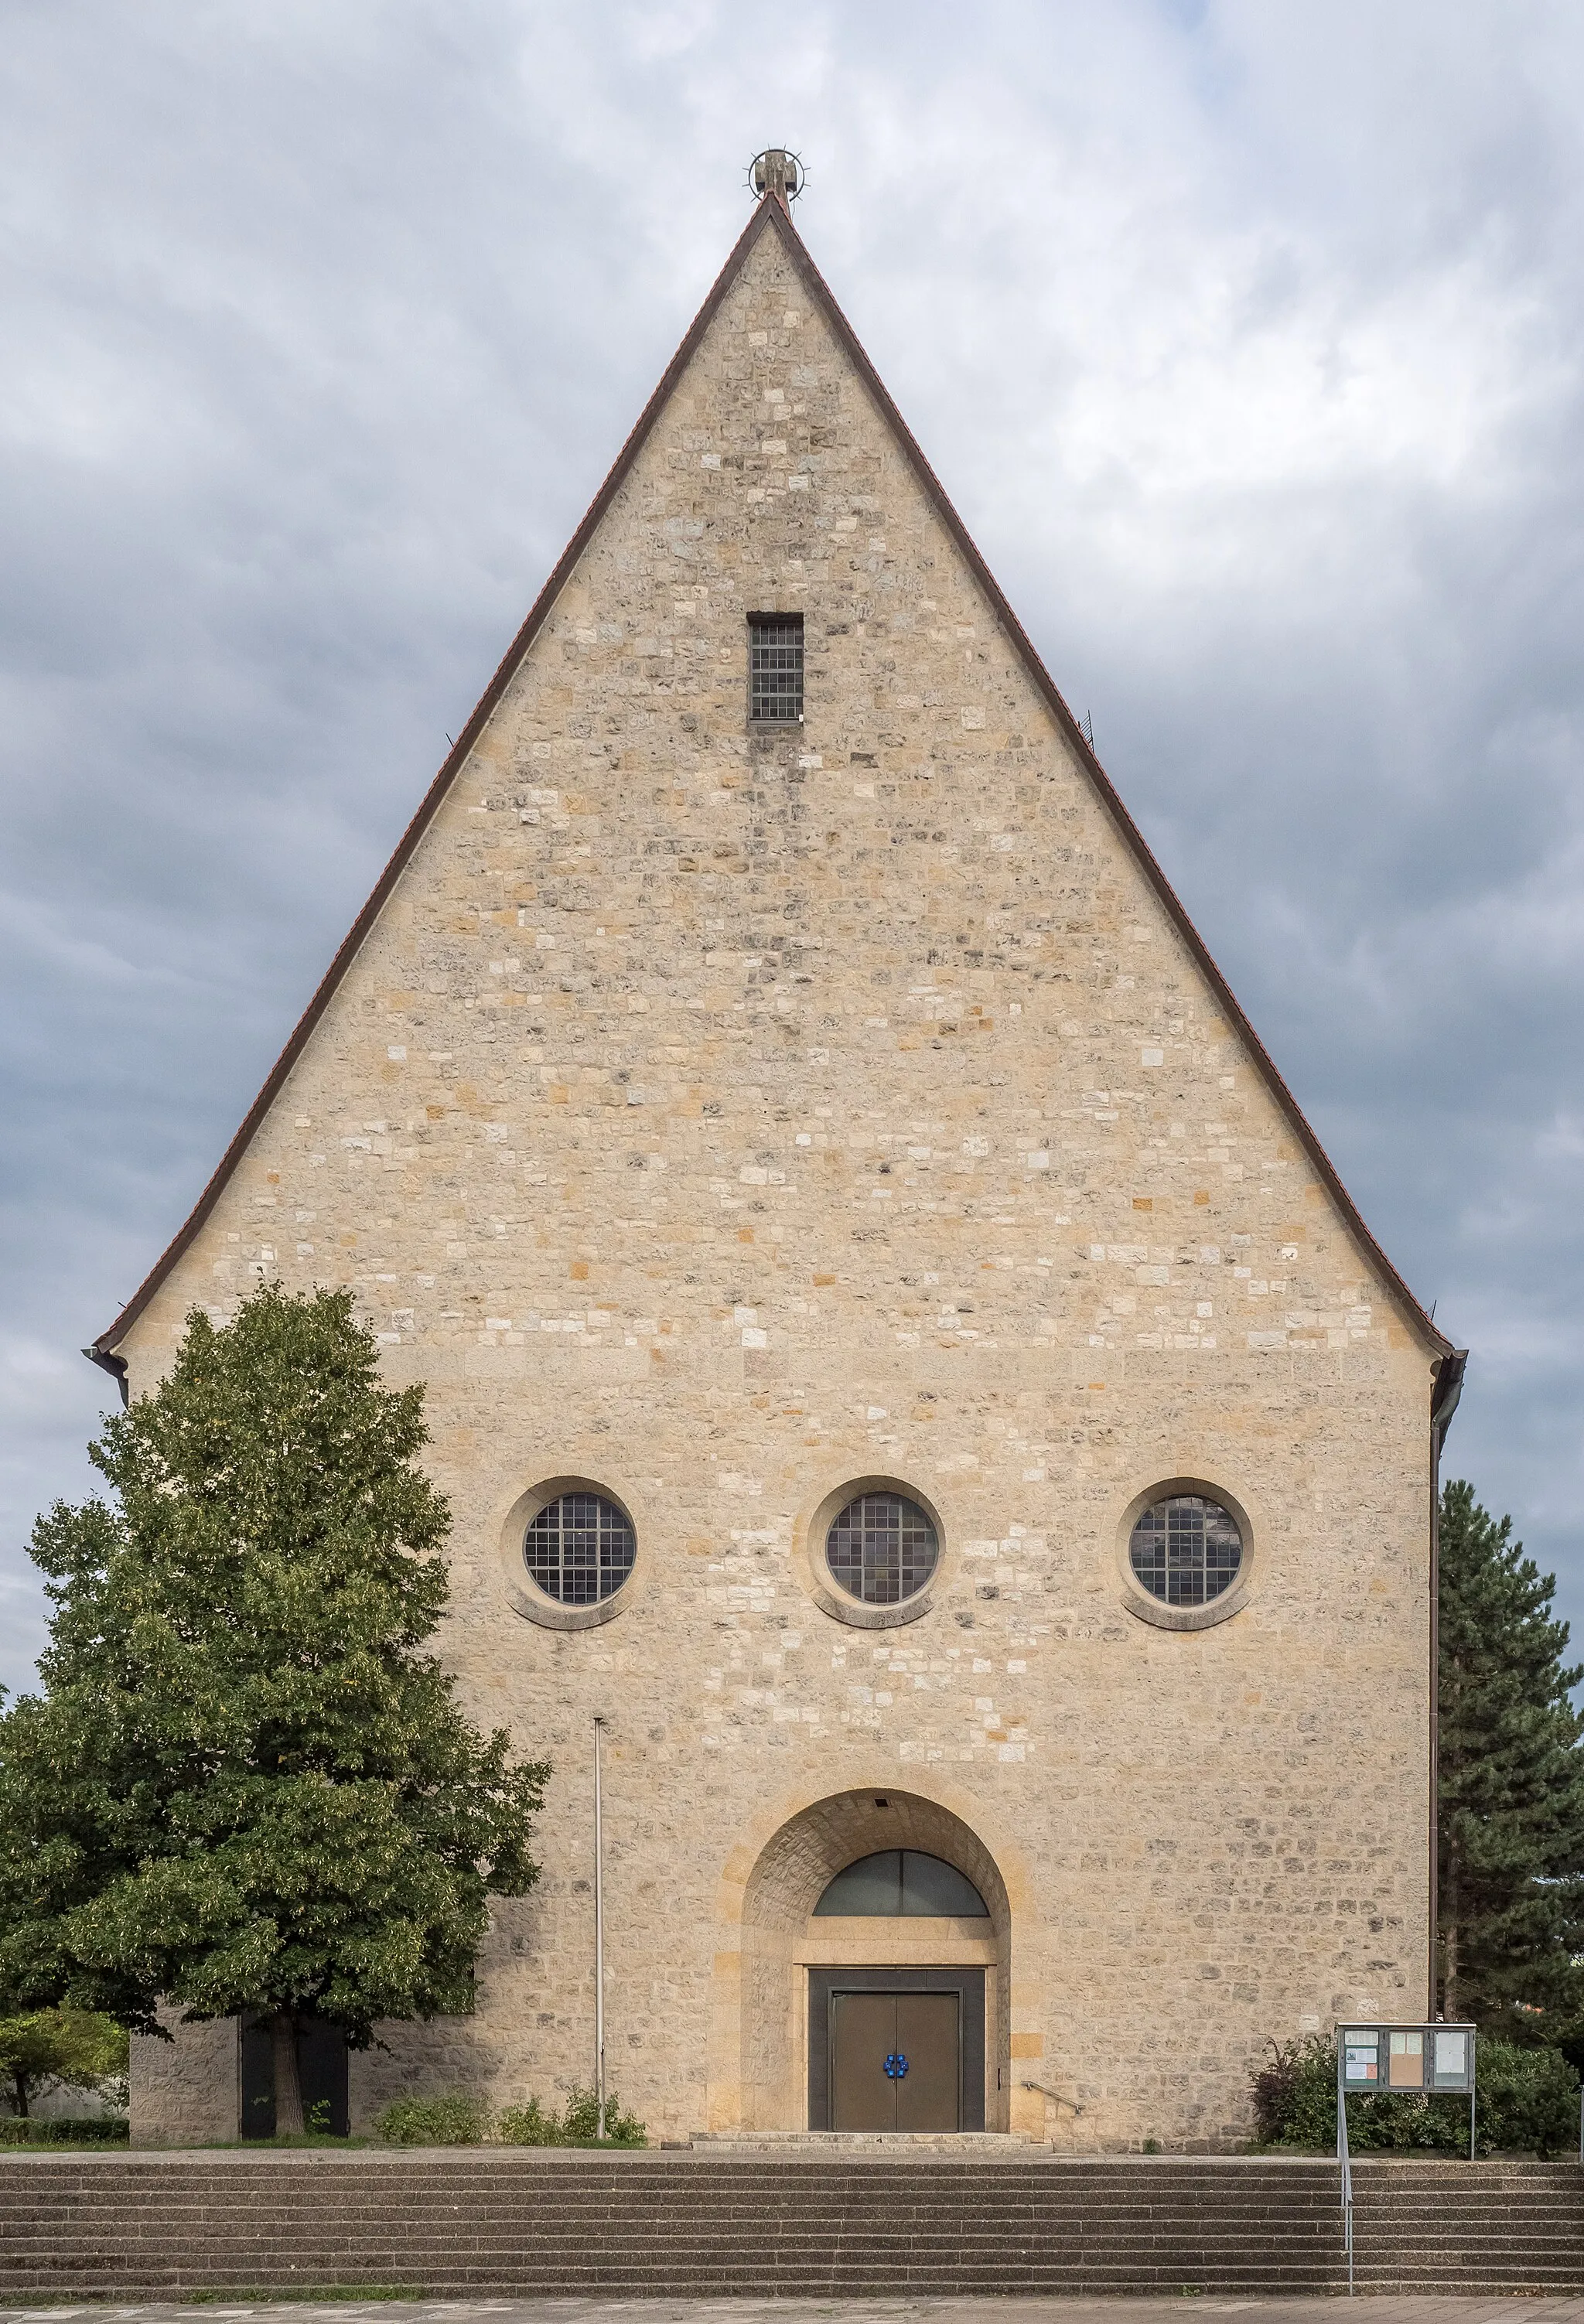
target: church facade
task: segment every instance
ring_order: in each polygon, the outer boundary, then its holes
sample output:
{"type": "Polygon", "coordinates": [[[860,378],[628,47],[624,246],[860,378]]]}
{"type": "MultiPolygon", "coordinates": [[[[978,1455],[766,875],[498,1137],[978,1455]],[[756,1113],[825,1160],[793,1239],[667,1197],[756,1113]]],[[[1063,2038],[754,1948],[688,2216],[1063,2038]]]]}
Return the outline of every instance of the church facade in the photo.
{"type": "MultiPolygon", "coordinates": [[[[1077,2150],[1225,2146],[1248,2135],[1248,2071],[1266,2047],[1356,2014],[1413,2020],[1429,1999],[1434,1473],[1462,1363],[1374,1243],[814,268],[775,180],[190,1221],[95,1353],[138,1395],[168,1366],[194,1305],[222,1315],[258,1279],[353,1285],[395,1383],[427,1382],[433,1474],[453,1503],[453,1593],[439,1646],[472,1716],[554,1762],[532,1894],[497,1904],[471,2017],[402,2027],[350,2064],[354,2126],[395,2094],[472,2086],[498,2106],[593,2078],[594,1720],[603,1720],[606,2060],[611,2084],[656,2137],[726,2131],[1003,2129],[1077,2150]]],[[[134,2135],[236,2135],[243,2043],[228,2024],[134,2046],[134,2135]]]]}

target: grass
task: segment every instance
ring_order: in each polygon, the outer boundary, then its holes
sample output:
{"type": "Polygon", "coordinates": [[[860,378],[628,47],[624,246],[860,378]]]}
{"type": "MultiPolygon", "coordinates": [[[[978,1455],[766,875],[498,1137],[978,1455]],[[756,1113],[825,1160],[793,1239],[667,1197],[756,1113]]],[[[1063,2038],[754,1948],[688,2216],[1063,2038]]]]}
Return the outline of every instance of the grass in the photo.
{"type": "Polygon", "coordinates": [[[49,2116],[0,2118],[0,2150],[78,2147],[115,2146],[126,2144],[130,2126],[124,2115],[90,2117],[49,2116]]]}
{"type": "Polygon", "coordinates": [[[103,2153],[117,2153],[128,2151],[130,2140],[124,2135],[117,2139],[87,2141],[67,2139],[34,2139],[24,2141],[10,2140],[0,2142],[0,2163],[8,2156],[47,2153],[56,2155],[103,2153]]]}

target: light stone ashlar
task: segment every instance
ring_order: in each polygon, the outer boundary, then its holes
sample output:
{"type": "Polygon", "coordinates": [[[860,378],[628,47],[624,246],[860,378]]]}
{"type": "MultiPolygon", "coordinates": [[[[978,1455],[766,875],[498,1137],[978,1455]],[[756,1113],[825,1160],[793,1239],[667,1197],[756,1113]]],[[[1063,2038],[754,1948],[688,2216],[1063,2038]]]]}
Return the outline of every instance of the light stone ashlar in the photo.
{"type": "MultiPolygon", "coordinates": [[[[768,198],[645,427],[207,1207],[103,1346],[144,1394],[170,1364],[192,1305],[224,1316],[260,1277],[353,1287],[392,1383],[427,1382],[432,1475],[452,1502],[452,1595],[438,1645],[472,1715],[553,1763],[532,1894],[497,1904],[469,2019],[395,2027],[352,2064],[355,2126],[400,2092],[470,2085],[497,2106],[591,2078],[593,2031],[592,1719],[603,1717],[608,2061],[612,2085],[656,2137],[806,2123],[807,1971],[843,1964],[981,1967],[989,1983],[986,2122],[1064,2146],[1223,2148],[1249,2134],[1248,2071],[1265,2048],[1349,2012],[1413,2021],[1426,2009],[1432,1379],[1450,1353],[1368,1240],[897,427],[777,203],[768,198]],[[1247,1517],[1249,1562],[1222,1619],[1162,1628],[1118,1564],[1129,1510],[1183,1479],[1247,1517]],[[938,1526],[940,1563],[916,1604],[841,1608],[810,1547],[815,1517],[871,1479],[916,1499],[938,1526]],[[594,1609],[534,1608],[519,1561],[524,1526],[560,1480],[607,1494],[633,1525],[634,1573],[594,1609]],[[902,1847],[951,1861],[986,1899],[990,1923],[817,1919],[814,1905],[845,1862],[902,1847]],[[803,724],[757,727],[747,717],[748,615],[802,616],[803,724]]],[[[137,2046],[137,2135],[216,2135],[232,2105],[222,2034],[181,2028],[175,2053],[137,2046]]]]}

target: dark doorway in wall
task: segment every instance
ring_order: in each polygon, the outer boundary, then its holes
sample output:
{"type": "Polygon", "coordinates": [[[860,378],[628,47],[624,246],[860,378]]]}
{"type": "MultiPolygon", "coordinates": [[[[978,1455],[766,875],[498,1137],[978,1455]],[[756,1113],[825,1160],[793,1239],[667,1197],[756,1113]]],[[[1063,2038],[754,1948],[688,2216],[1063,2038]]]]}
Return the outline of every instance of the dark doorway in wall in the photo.
{"type": "Polygon", "coordinates": [[[985,2060],[984,1971],[981,1969],[810,1969],[809,2126],[815,2129],[864,2131],[968,2131],[983,2129],[985,2060]]]}
{"type": "MultiPolygon", "coordinates": [[[[310,2016],[300,2023],[298,2038],[298,2067],[306,2121],[313,2124],[317,2107],[318,2126],[337,2136],[349,2135],[347,2048],[341,2030],[310,2016]]],[[[270,2020],[249,2013],[241,2023],[241,2135],[244,2139],[273,2137],[276,2129],[273,2045],[270,2020]]]]}

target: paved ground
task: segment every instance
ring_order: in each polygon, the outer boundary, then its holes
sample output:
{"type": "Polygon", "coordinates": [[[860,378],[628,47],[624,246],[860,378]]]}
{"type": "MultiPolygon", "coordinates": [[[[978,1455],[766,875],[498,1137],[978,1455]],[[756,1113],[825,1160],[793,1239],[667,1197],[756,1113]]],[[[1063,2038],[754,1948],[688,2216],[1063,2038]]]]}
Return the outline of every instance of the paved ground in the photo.
{"type": "MultiPolygon", "coordinates": [[[[625,2300],[586,2297],[536,2300],[401,2301],[360,2300],[194,2306],[62,2303],[47,2307],[0,2307],[0,2324],[37,2318],[56,2324],[75,2317],[91,2324],[130,2319],[143,2324],[346,2324],[363,2316],[382,2324],[451,2324],[476,2319],[497,2324],[1182,2324],[1185,2314],[1245,2319],[1245,2324],[1321,2324],[1320,2310],[1333,2311],[1337,2302],[1312,2298],[1089,2297],[1073,2298],[896,2300],[625,2300]]],[[[1499,2299],[1362,2296],[1346,2304],[1347,2324],[1584,2324],[1584,2297],[1546,2298],[1514,2295],[1499,2299]]]]}

